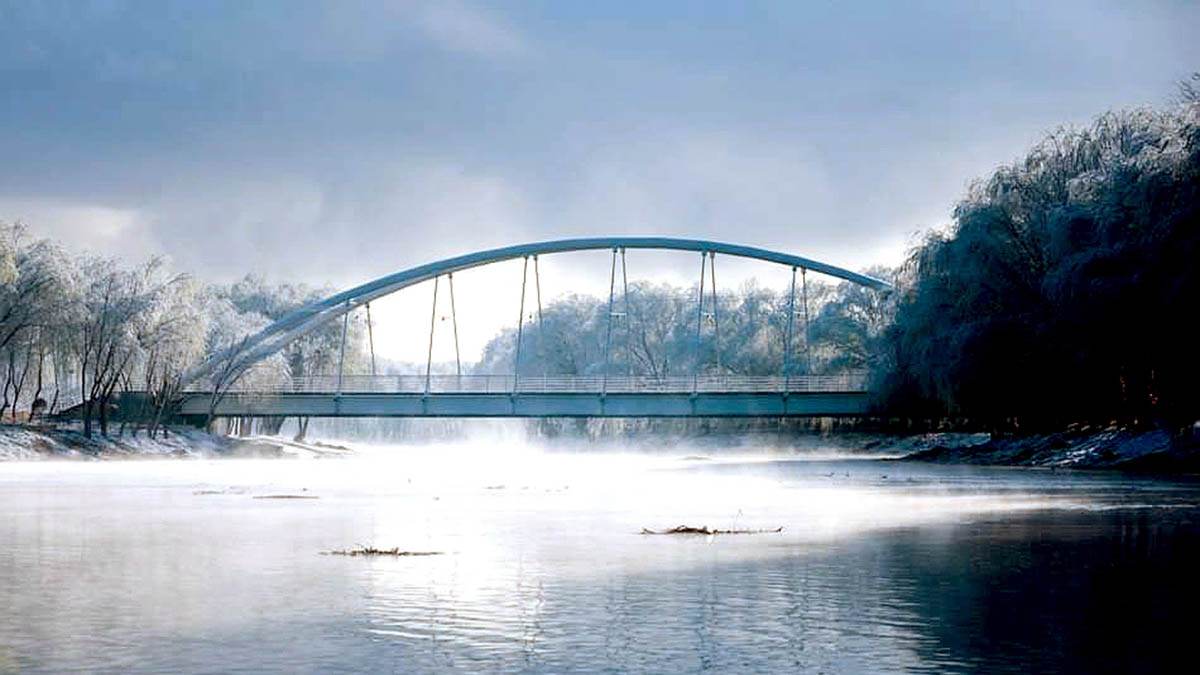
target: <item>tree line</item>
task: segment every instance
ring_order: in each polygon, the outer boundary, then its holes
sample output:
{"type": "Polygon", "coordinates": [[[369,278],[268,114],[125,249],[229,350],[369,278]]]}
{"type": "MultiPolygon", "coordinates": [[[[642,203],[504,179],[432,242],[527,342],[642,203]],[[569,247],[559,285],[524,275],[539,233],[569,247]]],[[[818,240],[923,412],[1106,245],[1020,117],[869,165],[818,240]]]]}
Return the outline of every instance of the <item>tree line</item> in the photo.
{"type": "MultiPolygon", "coordinates": [[[[91,437],[95,425],[107,436],[111,413],[123,392],[146,391],[145,410],[122,412],[122,425],[134,417],[152,436],[157,434],[181,390],[187,370],[210,356],[236,347],[240,341],[295,308],[329,295],[330,290],[290,284],[269,284],[254,275],[228,285],[206,284],[185,275],[171,273],[160,259],[126,267],[116,260],[93,255],[70,255],[55,241],[30,237],[26,227],[18,223],[0,223],[0,416],[0,421],[31,421],[72,408],[82,417],[84,434],[91,437]]],[[[326,372],[335,366],[340,352],[341,326],[327,326],[301,338],[241,376],[246,383],[286,382],[291,378],[326,372]]],[[[355,320],[349,334],[348,357],[357,363],[365,333],[359,320],[355,320]]]]}

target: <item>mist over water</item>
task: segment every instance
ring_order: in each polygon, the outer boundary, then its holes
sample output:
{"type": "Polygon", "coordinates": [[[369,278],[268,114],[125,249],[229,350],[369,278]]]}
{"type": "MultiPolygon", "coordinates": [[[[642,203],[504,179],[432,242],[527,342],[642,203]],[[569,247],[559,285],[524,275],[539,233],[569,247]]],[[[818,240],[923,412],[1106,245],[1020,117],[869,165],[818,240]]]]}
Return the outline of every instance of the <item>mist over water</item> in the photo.
{"type": "Polygon", "coordinates": [[[815,669],[829,672],[997,670],[1052,672],[1120,666],[1154,669],[1180,647],[1142,651],[1137,644],[1183,631],[1200,588],[1191,573],[1200,561],[1197,482],[1111,474],[933,466],[887,461],[856,453],[683,442],[647,447],[579,441],[535,443],[493,429],[465,440],[403,445],[356,443],[352,458],[8,463],[0,475],[0,607],[0,670],[243,671],[658,671],[815,669]],[[784,531],[769,534],[660,536],[639,534],[679,526],[784,531]],[[367,558],[321,554],[363,546],[442,554],[427,557],[367,558]]]}

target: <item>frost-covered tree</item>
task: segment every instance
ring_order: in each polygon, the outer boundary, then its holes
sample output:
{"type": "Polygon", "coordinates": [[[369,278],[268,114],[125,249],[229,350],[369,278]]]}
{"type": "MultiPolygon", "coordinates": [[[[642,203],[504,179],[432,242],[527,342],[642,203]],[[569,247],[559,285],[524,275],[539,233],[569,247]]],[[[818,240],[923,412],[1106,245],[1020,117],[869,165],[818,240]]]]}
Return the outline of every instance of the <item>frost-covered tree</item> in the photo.
{"type": "MultiPolygon", "coordinates": [[[[620,295],[614,302],[611,335],[609,331],[607,299],[572,295],[545,306],[540,320],[531,312],[522,331],[521,375],[596,375],[605,371],[605,342],[609,341],[608,372],[658,378],[704,374],[775,375],[783,372],[790,295],[749,283],[736,290],[719,292],[715,312],[711,295],[706,293],[704,312],[698,314],[697,289],[640,283],[630,284],[628,311],[620,295]],[[697,342],[697,320],[701,333],[697,342]]],[[[815,373],[841,372],[864,368],[889,315],[888,304],[873,291],[810,281],[808,290],[815,373]]],[[[478,371],[486,373],[512,373],[516,349],[516,328],[507,328],[487,344],[478,371]]],[[[793,374],[804,373],[805,337],[802,294],[798,288],[794,308],[791,366],[793,374]]],[[[891,276],[887,270],[878,269],[871,272],[891,276]]]]}
{"type": "Polygon", "coordinates": [[[58,246],[50,240],[30,240],[23,225],[0,223],[0,366],[3,370],[3,387],[0,417],[9,409],[15,421],[17,406],[23,402],[32,407],[32,402],[40,397],[46,377],[46,362],[50,352],[48,344],[61,317],[67,280],[66,257],[58,246]],[[23,401],[23,393],[33,392],[32,398],[23,401]]]}
{"type": "Polygon", "coordinates": [[[1180,430],[1200,416],[1194,386],[1200,374],[1195,357],[1194,314],[1200,303],[1200,279],[1194,262],[1200,258],[1200,102],[1190,101],[1174,109],[1108,113],[1087,127],[1059,130],[1033,148],[1027,157],[975,184],[954,211],[954,225],[947,233],[931,235],[913,251],[908,266],[913,278],[888,337],[890,358],[888,394],[893,411],[922,415],[964,415],[1000,428],[1055,428],[1072,422],[1137,424],[1157,421],[1180,430]]]}
{"type": "MultiPolygon", "coordinates": [[[[301,284],[270,284],[257,275],[248,275],[230,286],[213,288],[215,294],[226,299],[240,312],[259,315],[273,322],[304,306],[319,301],[335,292],[330,288],[314,288],[301,284]]],[[[343,323],[339,320],[327,322],[283,347],[282,354],[292,377],[298,381],[306,377],[335,374],[341,364],[343,323]]],[[[366,362],[364,355],[367,339],[365,326],[360,315],[355,312],[350,318],[347,328],[347,348],[345,352],[347,372],[361,372],[366,362]]]]}
{"type": "MultiPolygon", "coordinates": [[[[895,316],[897,294],[877,292],[849,282],[844,282],[832,287],[825,286],[818,311],[812,319],[808,337],[813,343],[808,357],[815,373],[875,370],[885,367],[886,359],[886,346],[882,339],[895,316]]],[[[887,280],[896,285],[901,283],[894,271],[884,267],[871,267],[864,272],[876,278],[887,280]]]]}
{"type": "Polygon", "coordinates": [[[179,397],[185,373],[205,356],[205,348],[212,317],[204,288],[189,278],[177,277],[165,285],[140,320],[142,326],[139,336],[142,358],[138,366],[141,386],[147,395],[148,408],[139,414],[151,437],[155,436],[164,417],[179,397]]]}
{"type": "Polygon", "coordinates": [[[112,259],[85,256],[79,263],[79,275],[68,321],[72,328],[75,357],[79,367],[80,387],[84,394],[82,409],[85,436],[91,436],[93,419],[98,419],[102,434],[107,435],[110,410],[119,387],[128,387],[136,367],[145,356],[155,308],[175,279],[165,276],[163,262],[156,259],[129,270],[123,269],[112,259]]]}

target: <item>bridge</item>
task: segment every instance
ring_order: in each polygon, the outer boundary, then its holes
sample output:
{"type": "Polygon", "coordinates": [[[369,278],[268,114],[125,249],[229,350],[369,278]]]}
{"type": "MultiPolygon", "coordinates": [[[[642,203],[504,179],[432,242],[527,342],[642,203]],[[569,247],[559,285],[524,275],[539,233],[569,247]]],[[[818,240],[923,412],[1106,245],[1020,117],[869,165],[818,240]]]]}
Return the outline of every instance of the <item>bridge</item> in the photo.
{"type": "Polygon", "coordinates": [[[867,414],[871,396],[862,373],[821,376],[795,372],[796,316],[802,316],[806,334],[808,326],[807,271],[814,271],[885,293],[891,288],[887,282],[818,261],[765,249],[702,240],[649,237],[612,237],[539,242],[478,252],[426,264],[377,279],[296,310],[208,359],[187,374],[177,411],[186,418],[281,416],[375,417],[677,417],[847,416],[867,414]],[[630,316],[626,255],[628,249],[656,249],[698,252],[701,262],[696,306],[695,345],[698,351],[705,326],[719,338],[720,323],[717,315],[716,266],[717,255],[751,258],[792,268],[782,366],[776,375],[747,376],[721,372],[719,360],[703,371],[698,360],[691,374],[655,376],[634,373],[630,363],[623,374],[614,373],[611,359],[614,316],[630,316]],[[522,372],[521,359],[530,267],[532,263],[539,323],[541,319],[539,255],[588,250],[611,250],[610,283],[603,365],[598,375],[541,375],[522,372]],[[438,286],[443,277],[449,286],[457,356],[457,317],[454,312],[453,273],[466,269],[513,259],[524,259],[512,372],[500,374],[462,374],[460,357],[455,375],[432,374],[432,355],[438,286]],[[426,368],[424,375],[366,375],[345,373],[346,336],[350,312],[363,306],[370,317],[370,302],[429,279],[435,282],[426,368]],[[262,361],[307,334],[340,319],[343,327],[338,372],[333,375],[291,378],[273,385],[245,385],[241,378],[262,361]],[[619,270],[624,311],[615,311],[619,270]],[[800,311],[797,307],[797,274],[800,281],[800,311]],[[711,300],[706,301],[705,284],[710,283],[711,300]]]}
{"type": "MultiPolygon", "coordinates": [[[[863,374],[856,373],[837,376],[720,376],[654,378],[641,376],[530,376],[496,375],[432,376],[427,384],[424,376],[345,376],[339,394],[337,376],[310,378],[275,388],[226,392],[215,405],[214,416],[256,417],[270,416],[375,417],[694,417],[856,416],[868,413],[869,395],[863,374]]],[[[212,392],[185,392],[179,412],[189,418],[205,417],[210,411],[212,392]]]]}

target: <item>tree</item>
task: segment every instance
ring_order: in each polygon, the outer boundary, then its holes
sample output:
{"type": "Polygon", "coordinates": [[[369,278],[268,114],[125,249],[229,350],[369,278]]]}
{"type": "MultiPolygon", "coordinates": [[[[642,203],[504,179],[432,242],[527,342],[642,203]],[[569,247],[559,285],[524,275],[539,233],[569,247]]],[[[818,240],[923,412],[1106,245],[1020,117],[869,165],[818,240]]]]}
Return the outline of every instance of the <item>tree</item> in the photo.
{"type": "MultiPolygon", "coordinates": [[[[614,376],[627,373],[661,379],[671,376],[687,376],[696,371],[711,374],[773,375],[783,372],[790,297],[750,282],[737,291],[719,292],[715,312],[707,292],[699,342],[697,338],[697,289],[640,283],[631,284],[628,313],[623,298],[616,298],[610,339],[607,300],[575,295],[551,303],[543,309],[540,322],[532,313],[522,331],[521,374],[582,375],[604,373],[604,342],[609,339],[608,372],[614,376]]],[[[815,319],[813,352],[824,355],[820,372],[842,372],[863,367],[872,358],[894,305],[874,292],[848,284],[834,288],[822,282],[809,283],[810,315],[824,318],[823,329],[815,319]]],[[[512,373],[516,349],[516,328],[507,328],[486,345],[479,370],[488,373],[512,373]]],[[[802,372],[798,359],[804,348],[803,300],[797,292],[792,344],[793,372],[802,372]]],[[[872,270],[887,275],[887,270],[872,270]]]]}
{"type": "Polygon", "coordinates": [[[1200,296],[1193,262],[1200,253],[1200,106],[1193,104],[1166,111],[1141,110],[1103,115],[1087,128],[1059,130],[1032,149],[1026,158],[975,184],[954,212],[954,226],[946,234],[933,234],[912,251],[908,265],[914,279],[903,295],[888,337],[891,372],[887,387],[893,410],[971,416],[995,427],[1048,428],[1074,422],[1137,424],[1156,421],[1179,429],[1195,420],[1197,409],[1191,384],[1199,373],[1192,354],[1190,321],[1200,296]]]}
{"type": "Polygon", "coordinates": [[[164,278],[162,261],[155,259],[131,270],[122,270],[112,259],[88,257],[79,262],[80,273],[71,321],[73,326],[75,355],[79,365],[80,388],[84,395],[82,406],[85,436],[91,437],[93,418],[98,418],[103,436],[108,434],[108,421],[114,393],[121,384],[127,384],[138,361],[144,354],[145,346],[146,322],[173,279],[164,278]]]}
{"type": "MultiPolygon", "coordinates": [[[[284,345],[280,353],[253,368],[259,373],[248,375],[243,373],[237,359],[250,344],[243,339],[254,333],[248,330],[236,335],[242,340],[228,343],[222,366],[213,380],[213,408],[227,390],[239,383],[246,385],[255,377],[278,377],[281,364],[293,387],[300,390],[308,378],[337,375],[338,368],[344,368],[346,373],[361,372],[366,368],[366,328],[358,312],[346,318],[346,331],[343,335],[343,321],[330,321],[284,345]],[[344,337],[346,342],[344,351],[341,346],[344,337]]],[[[273,286],[257,275],[249,275],[227,287],[213,287],[212,293],[228,302],[232,311],[254,318],[254,332],[304,306],[318,301],[334,293],[330,288],[314,289],[304,285],[280,284],[273,286]]],[[[267,431],[277,431],[284,420],[278,419],[262,421],[271,427],[267,431]]],[[[301,438],[307,426],[307,420],[300,420],[301,438]]],[[[225,335],[226,342],[234,336],[225,335]]]]}
{"type": "Polygon", "coordinates": [[[1200,104],[1200,72],[1193,72],[1189,78],[1181,80],[1178,84],[1179,88],[1179,100],[1184,105],[1195,105],[1200,104]]]}
{"type": "Polygon", "coordinates": [[[3,400],[0,404],[0,419],[11,405],[14,420],[24,386],[33,372],[37,383],[35,397],[40,393],[46,355],[45,339],[53,334],[54,327],[60,322],[67,274],[63,263],[65,256],[57,246],[48,240],[29,240],[24,225],[0,223],[0,354],[4,375],[3,400]]]}
{"type": "MultiPolygon", "coordinates": [[[[813,372],[818,373],[876,370],[882,368],[888,357],[883,339],[896,314],[896,292],[878,292],[846,281],[828,289],[818,304],[819,309],[811,322],[809,336],[813,343],[811,356],[813,372]]],[[[891,281],[894,287],[901,284],[898,272],[886,267],[876,266],[863,271],[868,275],[891,281]]]]}
{"type": "Polygon", "coordinates": [[[141,381],[150,409],[143,412],[142,417],[150,436],[154,438],[164,417],[172,405],[178,401],[187,369],[202,359],[211,317],[207,310],[203,289],[187,277],[176,277],[164,285],[160,293],[141,319],[142,329],[139,335],[143,360],[140,368],[142,375],[141,381]]]}

